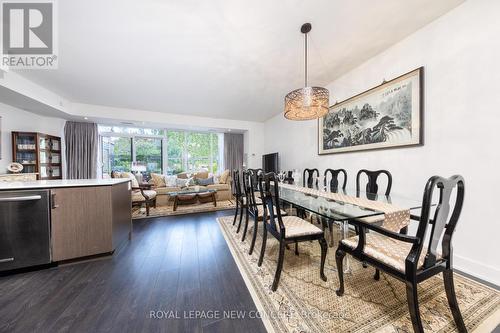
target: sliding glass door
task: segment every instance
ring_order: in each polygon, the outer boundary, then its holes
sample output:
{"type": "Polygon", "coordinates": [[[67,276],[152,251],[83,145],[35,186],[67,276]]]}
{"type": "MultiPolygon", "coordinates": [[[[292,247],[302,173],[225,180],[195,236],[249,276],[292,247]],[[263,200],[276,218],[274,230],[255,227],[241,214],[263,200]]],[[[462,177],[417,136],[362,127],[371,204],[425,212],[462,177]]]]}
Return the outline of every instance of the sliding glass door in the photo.
{"type": "Polygon", "coordinates": [[[132,163],[132,151],[131,138],[123,137],[102,137],[102,148],[101,152],[102,158],[102,173],[110,175],[112,171],[117,171],[121,172],[126,171],[130,171],[132,163]]]}
{"type": "Polygon", "coordinates": [[[141,165],[146,167],[146,173],[162,173],[162,139],[154,138],[145,138],[137,137],[134,138],[135,154],[135,160],[136,164],[141,165]]]}
{"type": "Polygon", "coordinates": [[[176,174],[182,172],[192,172],[205,169],[214,174],[222,170],[219,149],[222,145],[223,135],[217,133],[174,130],[143,129],[120,127],[100,126],[99,130],[102,138],[101,156],[102,162],[102,172],[109,175],[113,171],[139,171],[147,175],[153,173],[176,174]]]}
{"type": "Polygon", "coordinates": [[[185,139],[185,131],[167,131],[167,163],[166,174],[171,175],[177,174],[186,170],[186,167],[184,163],[185,139]]]}

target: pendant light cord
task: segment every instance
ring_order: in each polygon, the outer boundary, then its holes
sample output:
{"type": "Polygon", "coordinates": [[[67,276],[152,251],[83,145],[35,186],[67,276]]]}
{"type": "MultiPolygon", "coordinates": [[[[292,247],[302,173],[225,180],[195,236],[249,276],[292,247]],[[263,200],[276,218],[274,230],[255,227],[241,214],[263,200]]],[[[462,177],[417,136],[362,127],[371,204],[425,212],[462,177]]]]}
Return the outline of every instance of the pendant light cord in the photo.
{"type": "Polygon", "coordinates": [[[307,59],[307,35],[309,34],[305,33],[304,36],[305,34],[305,87],[307,87],[307,64],[308,66],[307,59]]]}

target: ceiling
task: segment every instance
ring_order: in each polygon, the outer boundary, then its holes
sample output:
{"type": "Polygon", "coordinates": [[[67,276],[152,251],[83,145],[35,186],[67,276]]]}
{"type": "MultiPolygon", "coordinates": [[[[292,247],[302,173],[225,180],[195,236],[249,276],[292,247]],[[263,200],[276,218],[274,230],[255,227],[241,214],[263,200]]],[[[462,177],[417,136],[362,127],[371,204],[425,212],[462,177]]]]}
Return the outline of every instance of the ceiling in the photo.
{"type": "Polygon", "coordinates": [[[263,121],[283,111],[284,94],[303,85],[303,37],[298,30],[303,22],[311,22],[309,62],[309,83],[313,85],[325,85],[460,4],[464,0],[349,0],[291,0],[281,1],[259,0],[166,1],[162,0],[74,0],[70,1],[58,1],[59,21],[59,70],[19,70],[20,74],[74,102],[170,113],[243,120],[263,121]]]}

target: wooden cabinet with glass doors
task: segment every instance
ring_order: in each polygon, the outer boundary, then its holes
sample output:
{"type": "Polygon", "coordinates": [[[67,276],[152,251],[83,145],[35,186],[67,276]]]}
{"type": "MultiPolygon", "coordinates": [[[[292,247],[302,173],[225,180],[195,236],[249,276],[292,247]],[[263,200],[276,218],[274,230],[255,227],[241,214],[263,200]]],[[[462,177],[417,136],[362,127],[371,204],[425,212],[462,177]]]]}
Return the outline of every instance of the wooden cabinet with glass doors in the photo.
{"type": "Polygon", "coordinates": [[[23,165],[23,173],[37,173],[37,179],[41,180],[56,179],[62,179],[62,163],[61,138],[41,133],[29,132],[12,132],[12,143],[13,161],[23,165]]]}

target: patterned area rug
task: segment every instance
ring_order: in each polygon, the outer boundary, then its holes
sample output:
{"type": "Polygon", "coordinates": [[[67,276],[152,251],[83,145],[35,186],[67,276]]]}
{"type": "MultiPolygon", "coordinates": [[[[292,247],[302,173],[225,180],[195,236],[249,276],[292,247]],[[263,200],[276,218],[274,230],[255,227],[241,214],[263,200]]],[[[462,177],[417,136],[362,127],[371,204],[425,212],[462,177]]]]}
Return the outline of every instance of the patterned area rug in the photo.
{"type": "MultiPolygon", "coordinates": [[[[383,273],[379,281],[373,279],[374,268],[364,268],[357,261],[349,260],[352,272],[344,275],[345,281],[345,293],[342,298],[334,294],[339,282],[335,268],[334,248],[329,248],[325,270],[328,282],[321,281],[319,274],[320,250],[318,242],[304,242],[299,244],[299,256],[295,256],[292,245],[286,252],[284,265],[278,290],[274,293],[270,289],[277,263],[278,251],[278,243],[272,236],[268,237],[267,248],[263,265],[259,268],[257,264],[261,243],[261,236],[257,240],[253,255],[248,255],[249,237],[245,242],[241,242],[241,233],[236,235],[236,226],[232,225],[233,217],[219,217],[218,221],[225,238],[257,306],[268,331],[273,332],[409,332],[413,331],[406,300],[405,284],[383,273]]],[[[462,314],[469,332],[490,332],[500,321],[500,292],[455,273],[455,287],[462,314]]],[[[419,284],[419,297],[422,320],[426,332],[457,332],[449,309],[441,276],[437,276],[419,284]]]]}
{"type": "MultiPolygon", "coordinates": [[[[222,210],[226,210],[235,208],[235,203],[230,200],[224,200],[222,201],[217,201],[217,207],[214,207],[213,203],[194,204],[186,205],[179,205],[176,211],[173,211],[173,205],[161,206],[156,207],[158,208],[150,208],[150,217],[170,216],[196,213],[205,212],[209,212],[222,210]]],[[[133,207],[132,212],[132,218],[136,219],[147,218],[145,209],[142,210],[138,207],[133,207]]]]}

